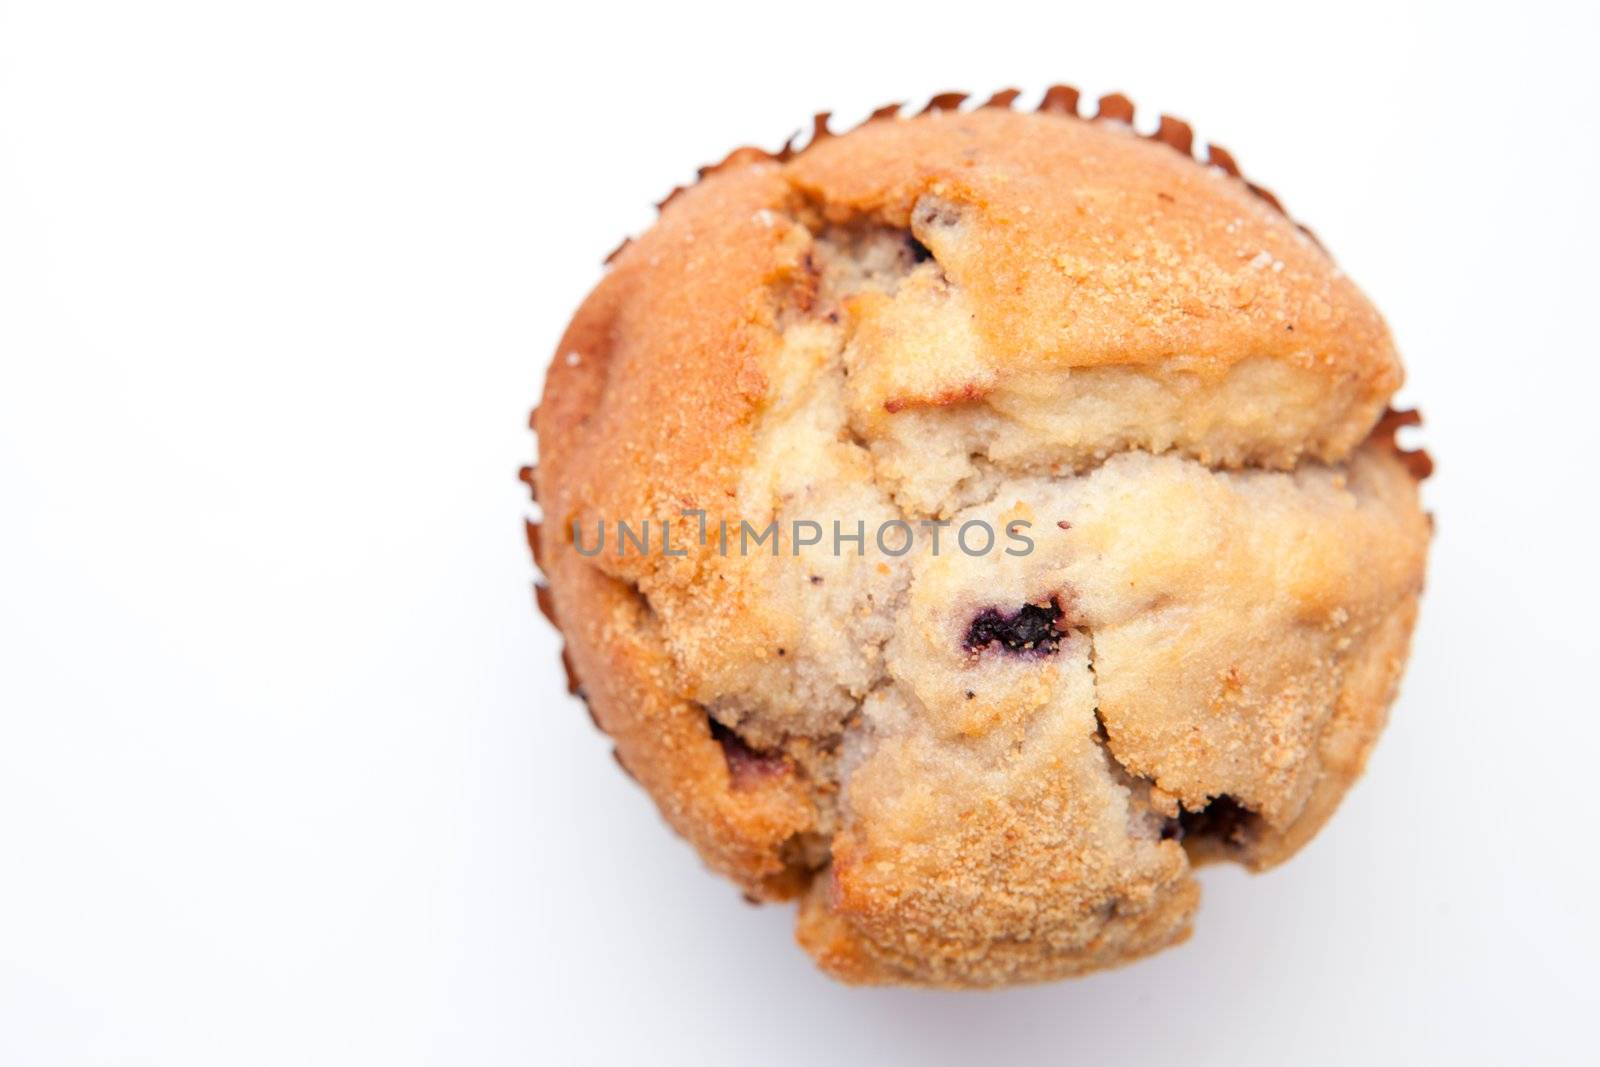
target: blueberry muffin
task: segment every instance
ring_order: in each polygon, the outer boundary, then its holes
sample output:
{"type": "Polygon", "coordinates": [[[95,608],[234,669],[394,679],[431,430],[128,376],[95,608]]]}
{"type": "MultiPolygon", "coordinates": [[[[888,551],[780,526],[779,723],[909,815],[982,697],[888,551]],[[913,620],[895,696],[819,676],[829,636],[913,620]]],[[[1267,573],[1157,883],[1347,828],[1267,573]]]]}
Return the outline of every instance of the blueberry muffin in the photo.
{"type": "Polygon", "coordinates": [[[1013,111],[1010,91],[975,109],[947,96],[913,117],[890,108],[841,136],[822,118],[804,150],[738,150],[666,200],[656,225],[620,250],[560,341],[534,421],[540,461],[525,473],[544,518],[528,532],[543,579],[538,601],[565,637],[569,682],[669,823],[754,901],[798,900],[797,939],[827,972],[848,982],[974,987],[1053,979],[1125,962],[1185,939],[1199,901],[1195,865],[1223,859],[1261,870],[1292,856],[1332,813],[1378,739],[1407,654],[1431,531],[1416,490],[1429,461],[1396,445],[1395,430],[1415,418],[1387,409],[1403,373],[1385,322],[1318,244],[1214,147],[1197,161],[1187,125],[1167,117],[1146,137],[1120,95],[1080,117],[1076,92],[1053,88],[1036,112],[1013,111]]]}

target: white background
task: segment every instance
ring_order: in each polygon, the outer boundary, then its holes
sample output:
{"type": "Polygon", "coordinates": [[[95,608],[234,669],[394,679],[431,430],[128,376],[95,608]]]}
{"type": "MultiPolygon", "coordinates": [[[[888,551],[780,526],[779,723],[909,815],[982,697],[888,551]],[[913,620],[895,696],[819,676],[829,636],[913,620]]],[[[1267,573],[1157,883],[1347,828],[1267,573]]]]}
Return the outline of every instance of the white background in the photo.
{"type": "Polygon", "coordinates": [[[0,1064],[979,1063],[1596,1062],[1598,991],[1595,485],[1599,81],[1588,5],[1234,6],[823,4],[619,7],[456,2],[91,3],[0,0],[0,1064]],[[739,142],[775,145],[822,107],[848,116],[948,88],[1041,90],[1055,79],[1133,96],[1147,129],[1162,109],[1191,118],[1308,222],[1391,318],[1440,471],[1425,490],[1439,521],[1428,595],[1404,692],[1366,778],[1315,844],[1277,873],[1210,872],[1193,941],[1139,966],[1066,984],[981,995],[849,990],[824,981],[790,940],[788,909],[748,907],[669,833],[560,683],[554,635],[532,609],[517,468],[532,452],[524,420],[563,324],[621,237],[650,223],[652,201],[739,142]]]}

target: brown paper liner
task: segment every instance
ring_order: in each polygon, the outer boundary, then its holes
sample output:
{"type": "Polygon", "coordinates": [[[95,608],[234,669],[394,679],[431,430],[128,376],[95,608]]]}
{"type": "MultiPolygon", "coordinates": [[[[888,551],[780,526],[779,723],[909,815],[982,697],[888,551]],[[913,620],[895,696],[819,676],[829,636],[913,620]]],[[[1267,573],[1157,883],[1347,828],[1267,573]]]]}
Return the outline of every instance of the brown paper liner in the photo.
{"type": "Polygon", "coordinates": [[[1420,482],[1433,475],[1435,464],[1425,449],[1405,450],[1399,446],[1396,437],[1400,428],[1408,426],[1420,426],[1424,423],[1419,409],[1397,409],[1390,407],[1384,413],[1372,431],[1370,437],[1387,445],[1416,481],[1420,482]]]}
{"type": "MultiPolygon", "coordinates": [[[[1203,166],[1214,166],[1243,182],[1250,191],[1290,221],[1311,240],[1321,246],[1313,231],[1289,217],[1278,198],[1268,189],[1244,178],[1233,154],[1217,144],[1207,144],[1203,158],[1196,154],[1193,129],[1186,121],[1162,113],[1156,132],[1141,136],[1165,144],[1203,166]]],[[[1048,88],[1035,111],[1087,121],[1117,121],[1132,126],[1137,109],[1131,99],[1120,92],[1099,97],[1093,114],[1083,114],[1080,109],[1081,93],[1075,87],[1057,84],[1048,88]]],[[[753,146],[741,146],[716,163],[698,168],[696,182],[724,168],[757,159],[785,163],[822,141],[850,132],[830,129],[831,112],[816,113],[809,136],[797,146],[800,132],[791,135],[776,152],[753,146]]],[[[906,114],[906,104],[897,102],[878,107],[854,129],[877,122],[959,109],[971,97],[963,92],[946,92],[933,95],[921,109],[906,114]]],[[[1009,87],[993,94],[979,107],[1010,109],[1022,91],[1009,87]]],[[[661,210],[693,184],[675,187],[656,206],[661,210]]],[[[604,259],[609,265],[632,240],[626,239],[604,259]]]]}

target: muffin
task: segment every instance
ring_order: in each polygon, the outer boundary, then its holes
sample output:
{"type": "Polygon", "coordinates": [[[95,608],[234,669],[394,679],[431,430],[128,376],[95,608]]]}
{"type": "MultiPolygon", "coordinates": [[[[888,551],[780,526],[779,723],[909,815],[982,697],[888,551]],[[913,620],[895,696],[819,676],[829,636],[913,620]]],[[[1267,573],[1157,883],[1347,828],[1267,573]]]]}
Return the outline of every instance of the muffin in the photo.
{"type": "Polygon", "coordinates": [[[1385,322],[1316,241],[1214,146],[1197,162],[1188,126],[1165,116],[1153,136],[1134,131],[1132,105],[1115,95],[1083,118],[1075,91],[1057,86],[1034,113],[1012,110],[1013,91],[971,110],[949,95],[910,118],[889,107],[841,136],[821,117],[804,149],[738,150],[665,201],[655,226],[620,249],[560,340],[534,420],[540,460],[524,473],[544,518],[529,525],[541,607],[563,634],[569,683],[616,745],[616,758],[706,861],[758,902],[798,899],[797,940],[827,973],[849,982],[976,987],[1055,979],[1129,961],[1185,939],[1200,900],[1194,866],[1225,859],[1258,871],[1287,859],[1318,831],[1361,770],[1382,728],[1408,651],[1431,530],[1416,489],[1429,460],[1397,446],[1394,432],[1416,416],[1387,409],[1403,373],[1385,322]]]}

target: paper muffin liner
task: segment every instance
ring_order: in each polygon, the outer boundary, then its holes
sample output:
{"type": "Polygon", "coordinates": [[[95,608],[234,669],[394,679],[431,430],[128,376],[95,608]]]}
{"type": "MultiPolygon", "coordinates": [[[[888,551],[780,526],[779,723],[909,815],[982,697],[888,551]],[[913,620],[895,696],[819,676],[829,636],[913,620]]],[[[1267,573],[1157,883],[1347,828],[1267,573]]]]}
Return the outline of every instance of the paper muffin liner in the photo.
{"type": "MultiPolygon", "coordinates": [[[[972,94],[952,91],[935,94],[919,109],[908,112],[905,102],[891,103],[874,109],[863,121],[845,130],[836,131],[831,128],[832,112],[816,112],[809,134],[802,139],[802,131],[795,131],[776,152],[752,145],[737,147],[720,161],[698,168],[695,181],[674,188],[656,205],[659,210],[706,177],[728,167],[761,160],[783,163],[795,158],[821,142],[876,122],[961,110],[972,94]]],[[[1321,248],[1315,233],[1289,216],[1279,199],[1266,188],[1244,177],[1233,154],[1216,143],[1207,143],[1203,155],[1196,155],[1197,144],[1190,123],[1170,115],[1160,114],[1156,131],[1138,136],[1167,145],[1201,165],[1214,166],[1244,183],[1249,190],[1289,221],[1321,248]]],[[[1096,101],[1094,113],[1085,115],[1080,106],[1083,96],[1077,88],[1057,83],[1046,90],[1034,112],[1074,118],[1084,121],[1114,121],[1133,127],[1137,107],[1124,93],[1105,94],[1096,101]]],[[[1022,90],[1009,88],[996,92],[977,107],[1012,110],[1022,90]]],[[[632,240],[628,237],[604,259],[609,265],[632,240]]]]}

